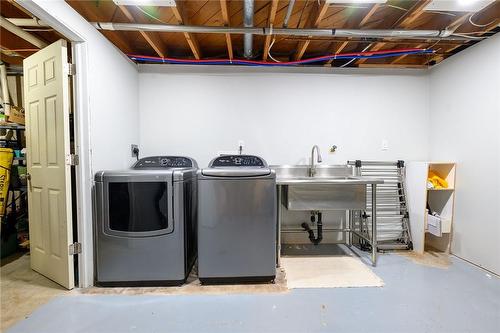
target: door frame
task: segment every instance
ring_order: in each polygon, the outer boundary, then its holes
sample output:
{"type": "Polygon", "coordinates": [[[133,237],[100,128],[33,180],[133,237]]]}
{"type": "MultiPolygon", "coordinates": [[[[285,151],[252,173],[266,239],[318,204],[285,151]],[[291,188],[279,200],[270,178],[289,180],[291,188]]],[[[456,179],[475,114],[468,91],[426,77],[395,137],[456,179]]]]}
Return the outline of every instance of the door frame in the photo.
{"type": "Polygon", "coordinates": [[[76,73],[73,80],[72,103],[74,119],[75,143],[75,152],[79,157],[79,163],[75,166],[76,182],[76,208],[78,241],[82,246],[82,251],[79,255],[78,262],[78,282],[75,286],[80,288],[92,286],[94,281],[92,214],[92,191],[91,142],[90,110],[88,99],[88,82],[87,41],[70,26],[61,21],[45,10],[32,0],[17,2],[34,15],[57,31],[70,41],[72,53],[72,61],[76,69],[76,73]]]}

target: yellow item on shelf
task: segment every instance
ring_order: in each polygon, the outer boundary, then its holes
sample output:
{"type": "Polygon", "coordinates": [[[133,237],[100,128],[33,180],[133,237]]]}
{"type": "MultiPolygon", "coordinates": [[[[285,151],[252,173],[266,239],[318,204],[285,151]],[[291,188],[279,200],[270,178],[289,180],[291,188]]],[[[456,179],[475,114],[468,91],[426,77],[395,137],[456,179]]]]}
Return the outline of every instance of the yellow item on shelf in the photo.
{"type": "Polygon", "coordinates": [[[429,182],[432,184],[434,189],[439,189],[448,188],[448,182],[444,179],[431,170],[429,170],[428,181],[429,182]]]}
{"type": "Polygon", "coordinates": [[[10,179],[10,172],[12,164],[14,154],[12,149],[8,148],[0,148],[0,216],[4,216],[7,203],[7,197],[10,179]]]}

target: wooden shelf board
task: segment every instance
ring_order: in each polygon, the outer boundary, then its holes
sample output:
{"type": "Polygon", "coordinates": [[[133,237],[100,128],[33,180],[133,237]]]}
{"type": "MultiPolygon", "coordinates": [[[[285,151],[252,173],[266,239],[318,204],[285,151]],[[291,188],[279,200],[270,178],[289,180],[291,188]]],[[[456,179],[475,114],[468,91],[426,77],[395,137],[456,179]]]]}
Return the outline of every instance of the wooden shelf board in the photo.
{"type": "Polygon", "coordinates": [[[444,188],[442,189],[426,189],[429,191],[454,191],[454,188],[444,188]]]}

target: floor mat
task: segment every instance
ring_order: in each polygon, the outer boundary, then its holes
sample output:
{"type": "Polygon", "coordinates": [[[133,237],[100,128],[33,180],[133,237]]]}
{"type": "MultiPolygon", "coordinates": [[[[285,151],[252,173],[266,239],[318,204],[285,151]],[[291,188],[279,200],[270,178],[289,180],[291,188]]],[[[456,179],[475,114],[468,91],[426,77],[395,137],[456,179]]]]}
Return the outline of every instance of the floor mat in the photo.
{"type": "Polygon", "coordinates": [[[290,256],[281,258],[281,263],[286,275],[287,285],[288,289],[309,288],[335,288],[358,287],[380,287],[384,285],[383,280],[379,277],[356,256],[339,256],[290,256]]]}

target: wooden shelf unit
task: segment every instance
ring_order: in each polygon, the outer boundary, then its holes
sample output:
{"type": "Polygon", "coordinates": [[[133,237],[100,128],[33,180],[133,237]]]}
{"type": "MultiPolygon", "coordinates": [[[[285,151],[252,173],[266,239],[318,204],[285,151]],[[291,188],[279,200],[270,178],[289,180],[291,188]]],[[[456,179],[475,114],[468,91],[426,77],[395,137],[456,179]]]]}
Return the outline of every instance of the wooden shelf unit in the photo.
{"type": "Polygon", "coordinates": [[[421,254],[427,249],[449,253],[450,247],[454,214],[454,207],[456,172],[456,164],[452,162],[408,162],[406,170],[406,177],[409,202],[410,224],[414,251],[421,254]],[[431,189],[427,188],[427,180],[429,175],[429,171],[433,171],[448,182],[448,188],[438,189],[431,189]],[[429,232],[429,220],[428,213],[436,212],[441,218],[441,222],[437,226],[433,225],[432,231],[436,233],[436,235],[429,232]],[[431,212],[428,211],[428,205],[431,210],[431,212]]]}

